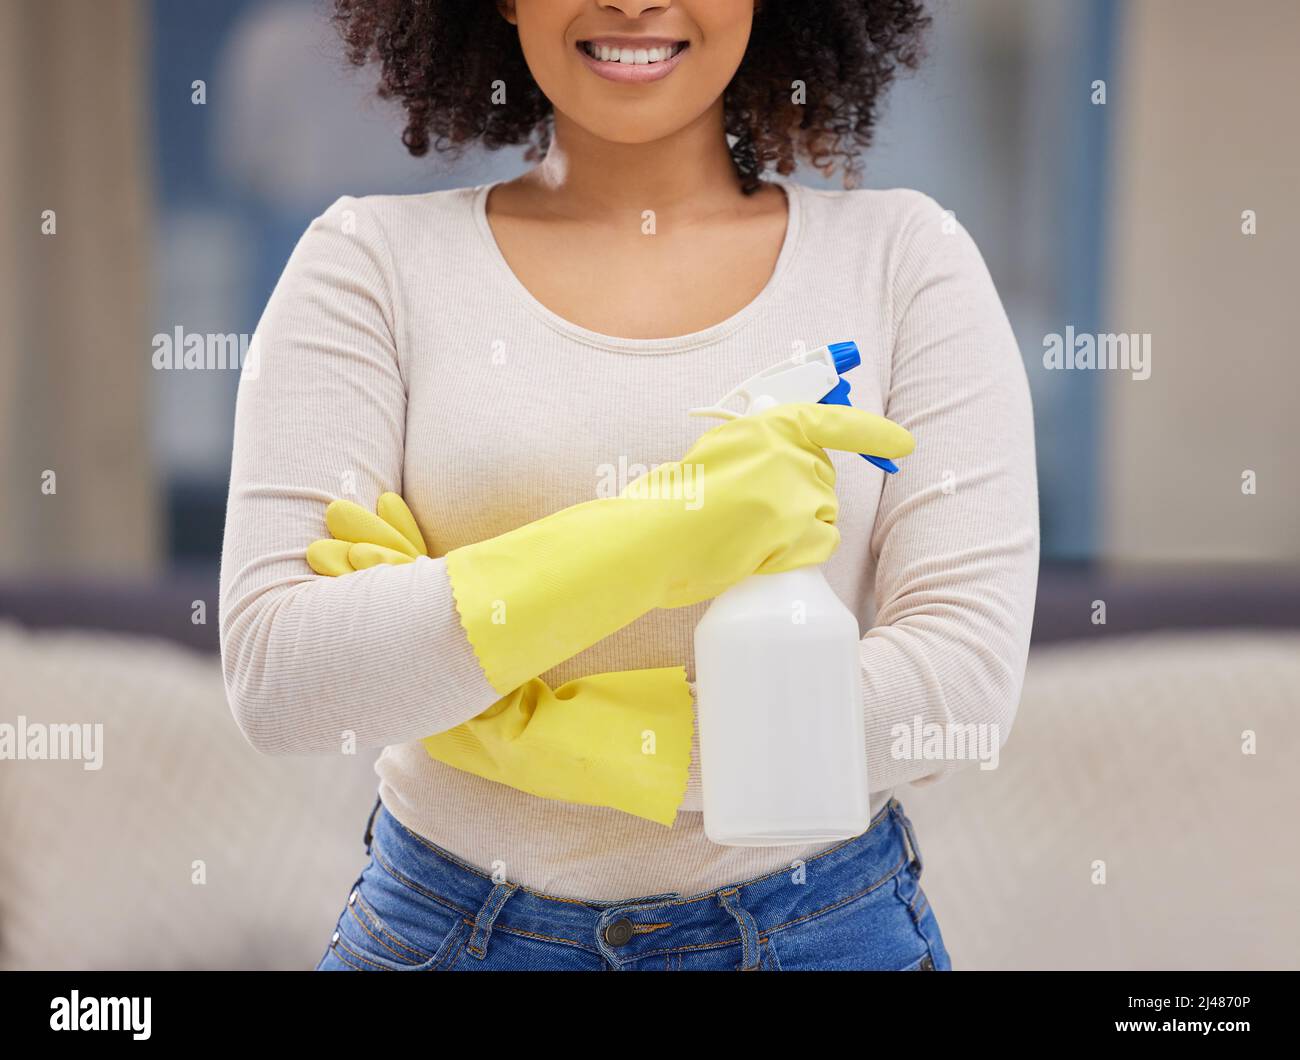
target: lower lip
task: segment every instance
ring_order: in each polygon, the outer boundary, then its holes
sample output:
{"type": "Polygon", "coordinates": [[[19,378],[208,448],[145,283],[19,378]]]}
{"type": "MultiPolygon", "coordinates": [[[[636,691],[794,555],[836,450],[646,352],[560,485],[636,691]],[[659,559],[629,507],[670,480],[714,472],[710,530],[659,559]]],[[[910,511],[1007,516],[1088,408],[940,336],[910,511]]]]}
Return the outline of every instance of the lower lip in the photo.
{"type": "Polygon", "coordinates": [[[642,83],[656,81],[668,76],[672,72],[689,49],[689,46],[683,48],[670,58],[656,63],[639,64],[601,61],[593,58],[578,44],[576,49],[580,57],[594,74],[611,81],[626,83],[642,83]]]}

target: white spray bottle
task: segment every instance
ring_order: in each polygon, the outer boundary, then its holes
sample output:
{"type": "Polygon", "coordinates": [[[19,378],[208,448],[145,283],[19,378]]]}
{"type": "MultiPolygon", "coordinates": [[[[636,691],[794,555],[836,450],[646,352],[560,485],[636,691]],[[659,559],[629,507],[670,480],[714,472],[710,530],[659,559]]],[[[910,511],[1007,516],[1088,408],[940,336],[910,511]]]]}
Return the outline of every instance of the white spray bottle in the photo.
{"type": "MultiPolygon", "coordinates": [[[[870,822],[861,676],[860,633],[856,618],[835,594],[818,566],[774,574],[752,576],[716,597],[695,629],[694,646],[705,833],[713,843],[737,846],[772,846],[847,839],[862,833],[870,822]]],[[[691,415],[730,419],[794,401],[848,405],[849,384],[839,376],[861,363],[856,344],[846,341],[799,354],[751,377],[712,407],[690,410],[691,415]],[[742,412],[727,406],[740,401],[742,412]]],[[[889,473],[899,470],[890,460],[863,454],[868,461],[889,473]]]]}

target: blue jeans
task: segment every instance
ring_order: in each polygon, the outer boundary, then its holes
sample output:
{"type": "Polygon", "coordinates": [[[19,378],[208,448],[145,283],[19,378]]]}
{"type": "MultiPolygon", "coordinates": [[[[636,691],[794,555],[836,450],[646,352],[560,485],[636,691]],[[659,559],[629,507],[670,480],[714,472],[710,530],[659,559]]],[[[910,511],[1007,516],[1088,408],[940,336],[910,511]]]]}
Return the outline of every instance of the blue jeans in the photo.
{"type": "Polygon", "coordinates": [[[948,970],[951,966],[935,916],[920,885],[922,862],[910,822],[896,799],[889,800],[862,835],[777,872],[692,896],[671,894],[608,902],[551,897],[506,881],[498,882],[405,828],[379,803],[366,834],[370,861],[354,885],[317,970],[402,971],[579,970],[948,970]]]}

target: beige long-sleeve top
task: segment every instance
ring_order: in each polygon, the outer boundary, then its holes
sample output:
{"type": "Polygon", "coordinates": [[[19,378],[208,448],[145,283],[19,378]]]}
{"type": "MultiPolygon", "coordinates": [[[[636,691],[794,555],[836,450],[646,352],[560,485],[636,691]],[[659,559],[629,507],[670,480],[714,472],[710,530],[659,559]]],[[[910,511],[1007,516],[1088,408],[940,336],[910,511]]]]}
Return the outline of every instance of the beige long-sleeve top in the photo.
{"type": "MultiPolygon", "coordinates": [[[[853,454],[835,453],[841,544],[824,573],[860,622],[863,708],[873,814],[901,784],[935,777],[968,762],[908,756],[897,735],[978,724],[1005,742],[1016,712],[1029,642],[1038,561],[1038,516],[1031,408],[1026,376],[1010,327],[980,254],[965,230],[930,198],[914,191],[818,191],[783,181],[790,210],[786,236],[771,280],[749,306],[707,330],[673,338],[630,340],[595,334],[548,311],[514,276],[494,241],[484,208],[490,185],[418,195],[339,199],[303,234],[259,323],[240,382],[221,580],[221,641],[227,691],[234,715],[250,743],[268,753],[344,753],[383,747],[376,765],[383,804],[407,827],[472,864],[548,894],[603,899],[709,889],[785,866],[824,847],[737,848],[712,845],[703,834],[697,750],[685,801],[671,829],[609,809],[542,800],[430,759],[418,740],[474,717],[496,700],[459,623],[442,556],[455,547],[489,538],[568,506],[614,492],[645,468],[681,457],[709,422],[685,416],[778,359],[834,341],[856,340],[863,363],[849,374],[854,404],[902,423],[918,440],[901,473],[888,477],[853,454]],[[312,574],[303,553],[325,531],[323,509],[339,496],[369,507],[388,489],[406,497],[435,557],[331,579],[312,574]]],[[[540,677],[553,687],[583,674],[684,664],[693,680],[692,634],[705,606],[654,611],[540,677]]]]}

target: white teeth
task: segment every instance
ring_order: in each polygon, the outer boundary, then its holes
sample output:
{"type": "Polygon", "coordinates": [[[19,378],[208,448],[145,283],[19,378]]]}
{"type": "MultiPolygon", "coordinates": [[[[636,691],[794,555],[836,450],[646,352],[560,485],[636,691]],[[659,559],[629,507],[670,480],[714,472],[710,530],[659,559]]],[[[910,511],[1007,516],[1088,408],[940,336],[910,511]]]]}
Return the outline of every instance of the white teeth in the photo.
{"type": "Polygon", "coordinates": [[[582,48],[590,57],[606,62],[616,62],[624,64],[646,65],[668,60],[677,54],[685,45],[676,44],[668,46],[645,49],[623,48],[583,42],[582,48]]]}

